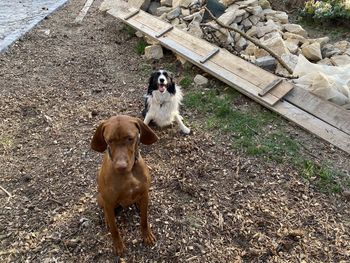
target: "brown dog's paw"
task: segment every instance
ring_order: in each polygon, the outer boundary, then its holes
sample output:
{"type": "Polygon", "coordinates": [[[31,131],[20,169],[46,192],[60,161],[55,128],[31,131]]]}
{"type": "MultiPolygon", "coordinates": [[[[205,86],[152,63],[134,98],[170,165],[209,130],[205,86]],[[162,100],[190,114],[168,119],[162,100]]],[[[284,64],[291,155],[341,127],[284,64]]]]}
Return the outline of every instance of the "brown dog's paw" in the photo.
{"type": "Polygon", "coordinates": [[[153,233],[149,230],[150,231],[147,231],[143,233],[143,237],[144,243],[150,246],[153,246],[155,244],[156,240],[156,239],[153,233]]]}
{"type": "Polygon", "coordinates": [[[116,255],[121,256],[123,255],[124,251],[126,248],[123,242],[116,242],[114,245],[114,251],[116,255]]]}

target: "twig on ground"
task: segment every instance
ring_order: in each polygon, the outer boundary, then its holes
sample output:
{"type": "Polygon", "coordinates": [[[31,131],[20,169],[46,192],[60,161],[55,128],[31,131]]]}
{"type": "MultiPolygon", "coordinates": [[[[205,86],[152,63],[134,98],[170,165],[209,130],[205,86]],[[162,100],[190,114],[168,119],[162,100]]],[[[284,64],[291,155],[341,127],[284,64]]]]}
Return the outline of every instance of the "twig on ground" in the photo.
{"type": "Polygon", "coordinates": [[[217,19],[205,5],[205,9],[213,20],[220,26],[227,29],[234,31],[242,36],[257,46],[265,50],[279,62],[290,74],[293,74],[293,70],[281,59],[279,55],[277,55],[274,51],[262,44],[257,40],[251,37],[245,33],[233,27],[229,26],[226,25],[217,19]]]}
{"type": "Polygon", "coordinates": [[[5,192],[8,196],[10,199],[12,197],[11,193],[6,190],[5,188],[0,185],[0,189],[5,192]]]}

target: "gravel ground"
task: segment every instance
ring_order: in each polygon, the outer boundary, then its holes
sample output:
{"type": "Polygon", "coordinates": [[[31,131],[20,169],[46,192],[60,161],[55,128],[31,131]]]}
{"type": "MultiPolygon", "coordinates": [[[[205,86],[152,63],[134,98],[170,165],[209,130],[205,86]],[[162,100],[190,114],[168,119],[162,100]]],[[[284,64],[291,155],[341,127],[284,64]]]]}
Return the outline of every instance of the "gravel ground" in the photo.
{"type": "MultiPolygon", "coordinates": [[[[135,52],[136,38],[130,36],[120,23],[97,12],[100,1],[95,1],[82,25],[78,26],[71,24],[85,3],[80,0],[71,0],[66,6],[43,22],[0,56],[0,126],[0,186],[6,190],[0,190],[0,262],[114,262],[110,235],[104,224],[103,216],[96,203],[96,175],[102,156],[89,148],[90,140],[99,121],[117,113],[139,116],[143,106],[143,98],[151,65],[135,52]]],[[[299,172],[289,163],[275,163],[247,156],[232,149],[227,136],[203,129],[201,113],[183,109],[185,119],[194,132],[188,136],[181,135],[176,126],[165,129],[155,129],[160,139],[155,145],[141,147],[144,159],[151,168],[153,178],[149,218],[158,242],[152,248],[143,246],[139,229],[139,216],[136,208],[132,207],[116,215],[127,249],[123,259],[128,262],[350,262],[350,216],[349,201],[343,196],[322,193],[300,177],[299,172]]],[[[330,160],[344,170],[349,172],[349,156],[290,124],[290,129],[307,147],[309,153],[323,160],[330,160]]],[[[175,63],[175,57],[168,55],[161,61],[153,66],[175,63]]]]}

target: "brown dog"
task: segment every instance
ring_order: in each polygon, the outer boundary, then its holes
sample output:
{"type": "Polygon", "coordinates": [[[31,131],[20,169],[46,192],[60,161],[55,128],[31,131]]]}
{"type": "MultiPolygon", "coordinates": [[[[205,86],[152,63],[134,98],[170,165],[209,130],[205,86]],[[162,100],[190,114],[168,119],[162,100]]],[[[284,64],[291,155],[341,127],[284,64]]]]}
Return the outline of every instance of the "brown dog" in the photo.
{"type": "Polygon", "coordinates": [[[141,229],[144,242],[149,245],[155,244],[155,238],[150,228],[148,221],[148,203],[149,197],[148,193],[150,185],[150,175],[147,167],[138,150],[139,142],[149,145],[157,141],[158,139],[154,132],[138,118],[122,115],[111,117],[111,118],[101,123],[96,130],[91,143],[91,148],[99,152],[103,152],[107,149],[97,178],[98,188],[98,194],[97,198],[99,206],[103,209],[106,223],[109,227],[111,233],[116,255],[121,256],[125,248],[115,221],[115,216],[114,209],[120,206],[124,208],[136,203],[140,209],[141,223],[141,229]]]}

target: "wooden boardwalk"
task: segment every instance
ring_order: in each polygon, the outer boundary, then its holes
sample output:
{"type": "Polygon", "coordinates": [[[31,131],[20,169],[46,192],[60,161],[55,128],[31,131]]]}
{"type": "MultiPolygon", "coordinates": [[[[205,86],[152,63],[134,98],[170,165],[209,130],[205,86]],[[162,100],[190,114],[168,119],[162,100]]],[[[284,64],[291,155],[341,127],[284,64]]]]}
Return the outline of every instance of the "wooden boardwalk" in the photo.
{"type": "Polygon", "coordinates": [[[346,152],[350,153],[350,114],[341,108],[324,101],[311,94],[308,92],[295,87],[290,83],[284,80],[270,90],[266,92],[266,88],[277,81],[279,77],[256,66],[236,56],[224,49],[219,48],[204,40],[193,36],[147,13],[126,5],[118,6],[114,3],[114,7],[108,10],[107,13],[120,20],[139,31],[158,41],[162,45],[188,60],[203,70],[236,89],[247,96],[305,129],[335,145],[346,152]],[[261,96],[265,92],[267,93],[261,96]]]}

